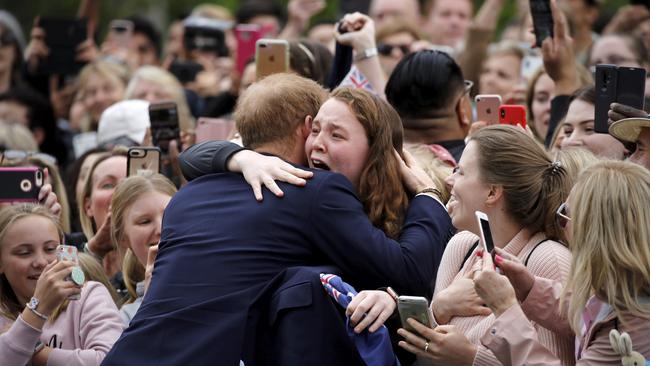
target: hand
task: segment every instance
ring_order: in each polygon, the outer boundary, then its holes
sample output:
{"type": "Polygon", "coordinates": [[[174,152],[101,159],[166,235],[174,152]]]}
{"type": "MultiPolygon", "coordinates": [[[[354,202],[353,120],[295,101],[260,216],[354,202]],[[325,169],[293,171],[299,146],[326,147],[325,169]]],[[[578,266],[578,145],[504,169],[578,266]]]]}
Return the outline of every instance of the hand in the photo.
{"type": "Polygon", "coordinates": [[[60,218],[62,208],[55,193],[54,193],[50,184],[44,184],[41,188],[39,192],[38,198],[39,204],[45,207],[54,215],[60,218]]]}
{"type": "Polygon", "coordinates": [[[415,159],[407,150],[403,150],[404,160],[394,149],[394,154],[399,163],[403,182],[411,194],[415,194],[428,187],[435,187],[433,180],[429,176],[419,165],[415,159]]]}
{"type": "Polygon", "coordinates": [[[145,266],[144,287],[144,291],[146,295],[146,293],[150,284],[154,267],[155,260],[157,256],[159,247],[158,245],[154,245],[148,248],[147,262],[145,266]]]}
{"type": "Polygon", "coordinates": [[[182,173],[179,160],[180,151],[179,150],[178,142],[179,141],[175,140],[170,141],[168,146],[169,154],[169,163],[171,166],[173,175],[180,178],[180,183],[183,187],[187,182],[182,173]]]}
{"type": "Polygon", "coordinates": [[[76,82],[68,84],[59,89],[59,85],[60,75],[50,75],[49,83],[50,99],[56,117],[59,118],[70,119],[70,113],[78,87],[78,83],[76,82]]]}
{"type": "Polygon", "coordinates": [[[92,38],[88,38],[78,45],[76,49],[76,58],[75,56],[76,61],[89,63],[95,60],[99,57],[99,51],[96,44],[92,38]]]}
{"type": "Polygon", "coordinates": [[[346,310],[346,314],[350,319],[356,333],[360,333],[370,325],[369,332],[373,333],[378,330],[393,313],[396,307],[396,302],[387,292],[377,290],[361,291],[352,300],[346,310]]]}
{"type": "Polygon", "coordinates": [[[620,7],[604,29],[602,34],[632,33],[639,24],[650,16],[650,11],[643,5],[627,5],[620,7]]]}
{"type": "Polygon", "coordinates": [[[555,0],[551,0],[551,7],[554,24],[554,36],[545,39],[542,44],[542,51],[544,66],[547,73],[551,79],[556,83],[556,95],[567,95],[571,94],[580,87],[580,84],[575,62],[574,48],[572,39],[568,33],[567,21],[563,14],[559,9],[555,0]]]}
{"type": "Polygon", "coordinates": [[[470,126],[469,133],[468,131],[468,136],[470,137],[481,129],[489,125],[488,124],[486,121],[474,121],[470,126]]]}
{"type": "Polygon", "coordinates": [[[640,110],[629,106],[618,103],[612,103],[610,106],[610,110],[608,111],[609,123],[610,124],[619,120],[627,118],[647,118],[650,116],[644,110],[640,110]]]}
{"type": "Polygon", "coordinates": [[[44,40],[45,36],[45,31],[41,28],[37,26],[38,22],[38,17],[34,23],[30,36],[30,40],[25,50],[25,58],[27,65],[28,71],[33,74],[37,71],[40,59],[47,57],[49,53],[49,49],[46,45],[44,40]]]}
{"type": "Polygon", "coordinates": [[[344,45],[351,46],[355,51],[360,52],[371,48],[376,47],[375,38],[375,30],[374,21],[369,17],[358,12],[350,14],[346,14],[340,22],[340,27],[347,32],[346,33],[340,34],[338,25],[336,26],[335,37],[338,42],[344,45]]]}
{"type": "Polygon", "coordinates": [[[324,0],[290,0],[288,4],[288,8],[289,22],[293,23],[301,30],[305,29],[311,17],[317,14],[325,8],[326,4],[324,0]]]}
{"type": "Polygon", "coordinates": [[[100,257],[104,257],[107,253],[114,249],[113,244],[111,240],[110,234],[111,228],[111,212],[109,211],[103,223],[97,231],[93,237],[88,240],[88,247],[92,253],[100,257]]]}
{"type": "Polygon", "coordinates": [[[436,365],[458,366],[463,365],[472,365],[477,351],[477,347],[469,341],[465,335],[458,331],[455,326],[443,325],[432,329],[422,324],[411,318],[406,321],[416,330],[416,334],[400,328],[397,333],[406,339],[398,343],[399,346],[412,353],[425,358],[431,361],[436,365]]]}
{"type": "Polygon", "coordinates": [[[500,248],[495,248],[496,253],[495,260],[497,265],[505,276],[509,279],[512,286],[514,287],[517,298],[520,301],[524,301],[527,297],[535,282],[535,278],[533,274],[529,272],[527,268],[517,257],[510,254],[500,248]]]}
{"type": "Polygon", "coordinates": [[[490,254],[482,255],[482,270],[476,272],[474,279],[475,290],[492,310],[497,318],[509,308],[517,303],[515,291],[507,277],[499,274],[495,271],[490,254]]]}
{"type": "Polygon", "coordinates": [[[491,310],[484,305],[484,301],[479,297],[474,288],[474,283],[471,277],[474,271],[469,271],[465,276],[452,282],[451,285],[436,294],[432,300],[431,307],[436,319],[439,324],[447,324],[454,316],[461,316],[465,317],[481,315],[486,316],[491,314],[491,310]]]}
{"type": "Polygon", "coordinates": [[[235,172],[242,172],[247,182],[253,189],[255,197],[258,201],[262,201],[263,198],[261,186],[263,185],[278,197],[282,197],[284,193],[278,186],[275,181],[277,180],[298,186],[302,186],[306,185],[306,180],[313,176],[312,172],[300,169],[276,157],[265,156],[250,150],[243,150],[234,154],[228,162],[228,170],[235,172]]]}
{"type": "Polygon", "coordinates": [[[76,263],[69,261],[53,261],[44,268],[37,282],[33,296],[39,300],[39,304],[36,310],[45,315],[48,316],[66,299],[70,296],[81,293],[81,288],[71,281],[67,281],[65,278],[70,275],[76,263]]]}

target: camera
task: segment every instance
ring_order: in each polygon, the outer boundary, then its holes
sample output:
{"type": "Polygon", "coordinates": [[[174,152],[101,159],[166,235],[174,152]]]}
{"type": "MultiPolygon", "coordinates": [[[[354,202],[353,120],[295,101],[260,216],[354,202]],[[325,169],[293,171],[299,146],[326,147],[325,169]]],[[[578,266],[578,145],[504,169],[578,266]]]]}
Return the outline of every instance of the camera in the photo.
{"type": "Polygon", "coordinates": [[[500,114],[501,112],[501,117],[504,118],[506,117],[506,113],[505,109],[501,109],[500,114]]]}

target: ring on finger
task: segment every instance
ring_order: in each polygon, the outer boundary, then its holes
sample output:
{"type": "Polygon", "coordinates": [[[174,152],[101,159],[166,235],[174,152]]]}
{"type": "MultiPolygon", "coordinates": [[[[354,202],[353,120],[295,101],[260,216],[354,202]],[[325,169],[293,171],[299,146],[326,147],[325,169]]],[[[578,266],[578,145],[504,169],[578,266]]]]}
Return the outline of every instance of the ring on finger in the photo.
{"type": "Polygon", "coordinates": [[[424,351],[425,353],[428,352],[429,346],[429,342],[427,341],[425,342],[424,351]]]}

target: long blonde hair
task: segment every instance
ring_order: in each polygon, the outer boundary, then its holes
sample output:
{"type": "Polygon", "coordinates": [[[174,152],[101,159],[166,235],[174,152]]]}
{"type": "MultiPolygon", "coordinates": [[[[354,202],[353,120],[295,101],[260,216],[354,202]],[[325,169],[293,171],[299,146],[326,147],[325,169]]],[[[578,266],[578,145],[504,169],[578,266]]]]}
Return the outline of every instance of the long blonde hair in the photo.
{"type": "Polygon", "coordinates": [[[593,295],[612,306],[619,320],[625,324],[624,312],[650,320],[650,303],[642,303],[638,300],[643,296],[650,296],[650,206],[647,201],[650,196],[650,172],[635,164],[617,161],[603,161],[589,168],[581,175],[572,191],[569,202],[569,211],[572,218],[570,248],[573,254],[572,264],[562,303],[568,302],[568,316],[575,333],[580,335],[582,314],[589,298],[593,295]]]}
{"type": "MultiPolygon", "coordinates": [[[[56,227],[59,237],[60,242],[63,242],[64,234],[57,218],[50,213],[48,209],[40,205],[29,203],[3,207],[0,211],[0,243],[1,245],[9,229],[15,222],[26,217],[35,216],[46,218],[56,227]]],[[[11,320],[16,320],[18,315],[24,309],[24,304],[20,304],[16,295],[4,273],[0,273],[0,315],[11,320]]],[[[68,302],[67,300],[55,310],[57,315],[64,310],[68,302]]],[[[56,317],[51,317],[50,320],[54,321],[56,317]]]]}
{"type": "Polygon", "coordinates": [[[137,297],[136,284],[144,279],[145,268],[144,267],[145,263],[140,263],[132,251],[129,241],[125,233],[125,221],[127,213],[137,199],[143,195],[148,193],[157,192],[171,196],[176,193],[176,189],[172,182],[161,174],[148,172],[144,172],[139,175],[130,177],[124,180],[114,192],[111,202],[111,215],[112,219],[111,232],[111,239],[123,260],[122,265],[122,270],[125,284],[129,293],[129,297],[126,302],[133,302],[137,297]]]}

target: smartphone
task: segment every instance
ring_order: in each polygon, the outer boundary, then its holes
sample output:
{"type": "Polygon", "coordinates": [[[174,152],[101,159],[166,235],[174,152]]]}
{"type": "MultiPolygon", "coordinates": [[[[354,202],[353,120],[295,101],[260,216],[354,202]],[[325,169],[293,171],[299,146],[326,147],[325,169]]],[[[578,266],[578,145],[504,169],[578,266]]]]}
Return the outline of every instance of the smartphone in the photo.
{"type": "Polygon", "coordinates": [[[257,79],[259,80],[266,76],[277,73],[284,73],[289,71],[289,44],[287,40],[269,39],[259,39],[256,43],[256,52],[255,57],[256,63],[257,79]]]}
{"type": "Polygon", "coordinates": [[[434,325],[433,320],[433,316],[430,308],[429,308],[427,299],[423,297],[407,296],[398,296],[397,306],[403,328],[412,332],[416,332],[414,328],[408,324],[407,319],[412,318],[425,325],[433,328],[434,325]]]}
{"type": "Polygon", "coordinates": [[[149,114],[151,126],[151,130],[152,142],[154,146],[159,147],[163,155],[168,155],[169,149],[169,142],[176,140],[180,144],[180,131],[177,107],[174,102],[163,102],[159,103],[154,103],[149,105],[149,114]]]}
{"type": "Polygon", "coordinates": [[[531,52],[526,54],[522,60],[521,65],[521,72],[520,72],[522,79],[523,77],[527,83],[530,80],[540,67],[543,66],[543,60],[542,56],[536,53],[531,52]]]}
{"type": "Polygon", "coordinates": [[[212,118],[200,117],[197,123],[196,131],[196,143],[214,140],[227,140],[230,136],[234,128],[234,121],[218,118],[212,118]]]}
{"type": "MultiPolygon", "coordinates": [[[[58,245],[56,249],[56,255],[58,261],[69,261],[74,262],[75,266],[72,273],[65,278],[66,281],[77,282],[72,280],[72,276],[81,276],[79,277],[75,277],[83,283],[85,280],[83,273],[79,266],[78,252],[76,246],[64,245],[58,245]],[[81,275],[78,273],[81,272],[81,275]]],[[[80,293],[75,295],[71,295],[68,299],[73,300],[78,300],[80,297],[80,293]]]]}
{"type": "Polygon", "coordinates": [[[155,147],[132,147],[128,149],[127,160],[127,176],[132,176],[140,174],[143,171],[150,171],[156,173],[160,173],[161,157],[161,152],[159,148],[155,147]]]}
{"type": "Polygon", "coordinates": [[[85,63],[76,60],[78,46],[87,39],[87,23],[85,19],[46,18],[39,18],[38,25],[44,30],[45,34],[44,42],[49,49],[49,55],[39,63],[39,73],[48,75],[53,74],[68,75],[78,73],[85,63]]]}
{"type": "Polygon", "coordinates": [[[477,116],[477,121],[483,121],[490,125],[499,123],[499,116],[498,112],[502,102],[501,96],[497,95],[489,95],[478,95],[475,97],[477,116]]]}
{"type": "Polygon", "coordinates": [[[40,190],[44,183],[44,177],[43,172],[40,168],[34,167],[0,167],[0,202],[38,202],[38,197],[40,190]]]}
{"type": "Polygon", "coordinates": [[[169,72],[177,78],[181,84],[189,83],[195,81],[198,73],[204,70],[204,67],[200,64],[196,62],[189,60],[182,61],[176,60],[171,63],[169,68],[169,72]]]}
{"type": "Polygon", "coordinates": [[[248,61],[255,56],[256,50],[256,42],[262,38],[262,27],[255,24],[240,24],[235,27],[235,36],[237,41],[236,64],[236,68],[240,75],[242,74],[248,61]]]}
{"type": "Polygon", "coordinates": [[[507,124],[516,126],[518,124],[525,129],[526,125],[526,111],[525,107],[518,105],[501,105],[498,110],[499,116],[499,124],[507,124]]]}
{"type": "Polygon", "coordinates": [[[225,41],[225,31],[231,27],[231,22],[222,21],[203,17],[198,17],[194,16],[187,18],[184,22],[184,35],[183,42],[185,49],[189,52],[196,50],[206,52],[211,52],[220,57],[226,57],[230,54],[225,41]]]}
{"type": "Polygon", "coordinates": [[[611,103],[616,102],[617,79],[618,75],[616,65],[601,64],[596,65],[595,78],[596,101],[595,105],[594,126],[595,132],[600,133],[608,133],[608,113],[611,103]]]}
{"type": "Polygon", "coordinates": [[[530,9],[532,17],[534,31],[536,39],[536,46],[541,47],[543,41],[549,37],[553,37],[554,22],[550,5],[550,0],[530,0],[530,9]]]}
{"type": "Polygon", "coordinates": [[[488,253],[493,254],[494,252],[494,244],[490,228],[488,216],[484,213],[480,211],[475,211],[475,213],[479,226],[481,237],[481,243],[483,247],[484,253],[488,253]]]}
{"type": "Polygon", "coordinates": [[[132,21],[120,19],[117,19],[110,22],[109,27],[109,35],[110,39],[118,48],[125,49],[129,49],[131,37],[133,33],[134,25],[132,21]]]}
{"type": "Polygon", "coordinates": [[[604,64],[596,65],[595,81],[596,87],[596,100],[594,120],[594,128],[596,133],[609,133],[608,114],[611,103],[615,102],[630,106],[639,109],[644,109],[645,93],[646,70],[642,68],[624,67],[618,67],[614,65],[604,64]]]}

